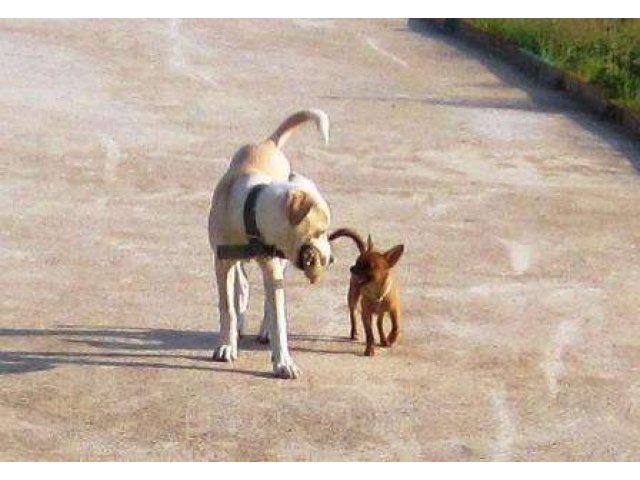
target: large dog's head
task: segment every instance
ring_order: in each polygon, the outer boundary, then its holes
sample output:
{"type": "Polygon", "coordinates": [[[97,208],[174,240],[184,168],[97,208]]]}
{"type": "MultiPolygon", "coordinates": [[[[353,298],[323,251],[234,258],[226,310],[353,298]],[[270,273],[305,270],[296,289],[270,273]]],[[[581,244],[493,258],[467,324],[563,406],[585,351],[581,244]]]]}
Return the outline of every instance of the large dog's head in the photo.
{"type": "Polygon", "coordinates": [[[308,280],[312,283],[317,283],[325,269],[332,261],[331,247],[328,238],[327,232],[330,222],[330,212],[327,204],[318,194],[300,189],[291,189],[286,192],[282,206],[290,229],[290,233],[285,251],[289,260],[293,262],[296,267],[303,271],[308,280]]]}
{"type": "Polygon", "coordinates": [[[303,272],[311,283],[316,283],[333,259],[327,233],[331,219],[330,208],[313,182],[302,175],[292,174],[288,182],[272,182],[264,195],[264,201],[259,201],[257,205],[259,228],[265,242],[276,247],[283,252],[288,260],[303,272]]]}

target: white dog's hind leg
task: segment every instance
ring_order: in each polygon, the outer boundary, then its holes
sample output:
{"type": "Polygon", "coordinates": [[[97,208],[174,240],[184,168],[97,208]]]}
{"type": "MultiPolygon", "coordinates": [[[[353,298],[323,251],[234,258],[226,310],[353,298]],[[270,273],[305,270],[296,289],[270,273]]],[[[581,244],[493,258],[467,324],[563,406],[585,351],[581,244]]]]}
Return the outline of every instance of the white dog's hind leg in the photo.
{"type": "Polygon", "coordinates": [[[265,297],[269,298],[268,306],[270,311],[268,324],[269,338],[271,348],[274,373],[277,377],[284,378],[296,378],[300,376],[300,371],[291,358],[289,353],[288,346],[283,277],[286,261],[274,258],[268,260],[264,260],[260,262],[265,285],[265,297]]]}
{"type": "Polygon", "coordinates": [[[242,263],[238,262],[235,267],[235,282],[234,286],[235,300],[234,304],[237,318],[237,327],[238,335],[241,339],[244,334],[246,317],[246,312],[248,308],[249,296],[249,285],[245,269],[242,263]]]}
{"type": "Polygon", "coordinates": [[[234,291],[235,276],[236,271],[234,262],[216,259],[215,267],[219,298],[220,325],[219,344],[215,350],[213,356],[213,360],[228,362],[237,359],[237,340],[238,336],[237,327],[237,319],[235,306],[234,291]]]}
{"type": "Polygon", "coordinates": [[[259,332],[256,340],[258,343],[265,344],[269,343],[269,328],[271,321],[268,311],[273,309],[269,306],[267,301],[265,298],[264,307],[264,313],[259,332]]]}

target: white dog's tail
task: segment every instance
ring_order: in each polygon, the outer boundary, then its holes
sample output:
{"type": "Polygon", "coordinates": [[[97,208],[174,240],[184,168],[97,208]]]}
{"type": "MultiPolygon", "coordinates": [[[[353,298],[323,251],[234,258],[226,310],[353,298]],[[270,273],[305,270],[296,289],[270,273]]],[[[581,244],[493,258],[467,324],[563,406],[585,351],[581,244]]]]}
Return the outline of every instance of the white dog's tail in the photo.
{"type": "Polygon", "coordinates": [[[301,125],[309,120],[313,120],[316,124],[317,129],[321,132],[326,145],[329,139],[329,119],[326,113],[318,109],[310,109],[298,112],[288,117],[269,138],[274,141],[277,147],[280,148],[285,144],[292,133],[301,125]]]}

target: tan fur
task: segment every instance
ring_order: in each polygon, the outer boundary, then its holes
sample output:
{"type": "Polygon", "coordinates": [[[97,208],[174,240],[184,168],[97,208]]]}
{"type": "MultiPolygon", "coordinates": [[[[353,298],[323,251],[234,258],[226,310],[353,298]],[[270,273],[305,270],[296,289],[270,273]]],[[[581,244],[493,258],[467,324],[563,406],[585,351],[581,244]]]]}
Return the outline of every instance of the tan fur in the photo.
{"type": "Polygon", "coordinates": [[[276,145],[273,140],[268,139],[258,144],[253,144],[242,147],[236,154],[231,163],[230,170],[237,174],[263,173],[275,180],[280,181],[286,181],[291,173],[290,164],[284,155],[276,145]]]}
{"type": "Polygon", "coordinates": [[[309,193],[299,190],[290,192],[287,198],[288,219],[291,225],[294,226],[300,224],[314,206],[315,202],[309,193]]]}
{"type": "MultiPolygon", "coordinates": [[[[276,130],[269,138],[280,149],[287,141],[290,136],[299,126],[308,121],[313,120],[317,120],[317,116],[314,116],[311,111],[300,111],[287,118],[276,130]]],[[[321,129],[323,128],[319,125],[318,125],[321,129]]]]}
{"type": "MultiPolygon", "coordinates": [[[[247,174],[259,172],[267,175],[276,181],[286,181],[291,172],[290,164],[280,149],[282,148],[295,130],[308,121],[316,121],[320,129],[326,128],[312,111],[300,111],[286,118],[271,136],[260,143],[247,145],[241,148],[235,155],[231,163],[230,170],[242,174],[247,174]]],[[[322,131],[326,141],[327,131],[322,131]]]]}
{"type": "Polygon", "coordinates": [[[300,174],[292,174],[289,162],[280,150],[293,130],[307,120],[314,120],[326,144],[329,134],[329,118],[322,110],[312,109],[297,113],[287,118],[270,138],[256,144],[245,145],[236,152],[227,171],[214,190],[209,219],[209,237],[214,256],[214,265],[218,290],[218,307],[220,314],[220,334],[213,355],[215,361],[233,362],[238,356],[238,337],[242,330],[249,297],[249,285],[240,260],[217,257],[218,247],[227,244],[243,244],[247,241],[243,214],[247,196],[254,185],[266,185],[256,205],[256,215],[262,240],[278,249],[286,258],[260,256],[256,258],[262,271],[265,294],[263,322],[260,328],[260,337],[270,341],[273,367],[276,377],[295,378],[301,373],[290,356],[287,341],[286,309],[282,282],[287,261],[297,264],[304,255],[305,262],[300,267],[311,283],[316,283],[331,260],[331,249],[326,232],[330,219],[329,207],[314,183],[300,174]]]}
{"type": "MultiPolygon", "coordinates": [[[[271,181],[287,182],[291,174],[291,167],[289,161],[280,149],[293,132],[303,123],[311,120],[315,121],[326,142],[328,125],[323,125],[323,121],[317,119],[318,111],[310,110],[295,113],[286,118],[269,138],[255,144],[248,144],[242,147],[234,154],[228,170],[218,184],[213,195],[209,221],[209,232],[210,242],[212,246],[217,243],[241,243],[244,239],[244,229],[236,229],[236,234],[232,233],[228,227],[233,221],[233,206],[229,201],[233,184],[239,176],[257,174],[268,177],[271,181]],[[219,242],[214,238],[214,234],[219,235],[219,242]]],[[[316,201],[307,212],[306,223],[320,226],[326,230],[329,222],[329,215],[326,204],[321,205],[316,201]]],[[[308,207],[309,203],[305,202],[303,206],[308,207]]],[[[320,115],[326,117],[321,111],[320,115]]]]}

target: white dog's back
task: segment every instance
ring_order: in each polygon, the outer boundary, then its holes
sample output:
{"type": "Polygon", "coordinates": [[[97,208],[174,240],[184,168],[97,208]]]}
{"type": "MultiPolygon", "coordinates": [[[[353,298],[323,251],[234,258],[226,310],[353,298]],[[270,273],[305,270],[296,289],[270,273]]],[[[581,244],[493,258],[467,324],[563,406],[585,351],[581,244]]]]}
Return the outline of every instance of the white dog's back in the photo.
{"type": "Polygon", "coordinates": [[[229,170],[237,173],[244,174],[259,172],[267,175],[274,180],[286,181],[291,173],[290,163],[281,151],[281,149],[294,131],[307,121],[314,121],[326,144],[329,137],[329,118],[323,111],[316,109],[298,111],[284,120],[271,136],[258,144],[245,145],[236,152],[230,164],[229,170]]]}

